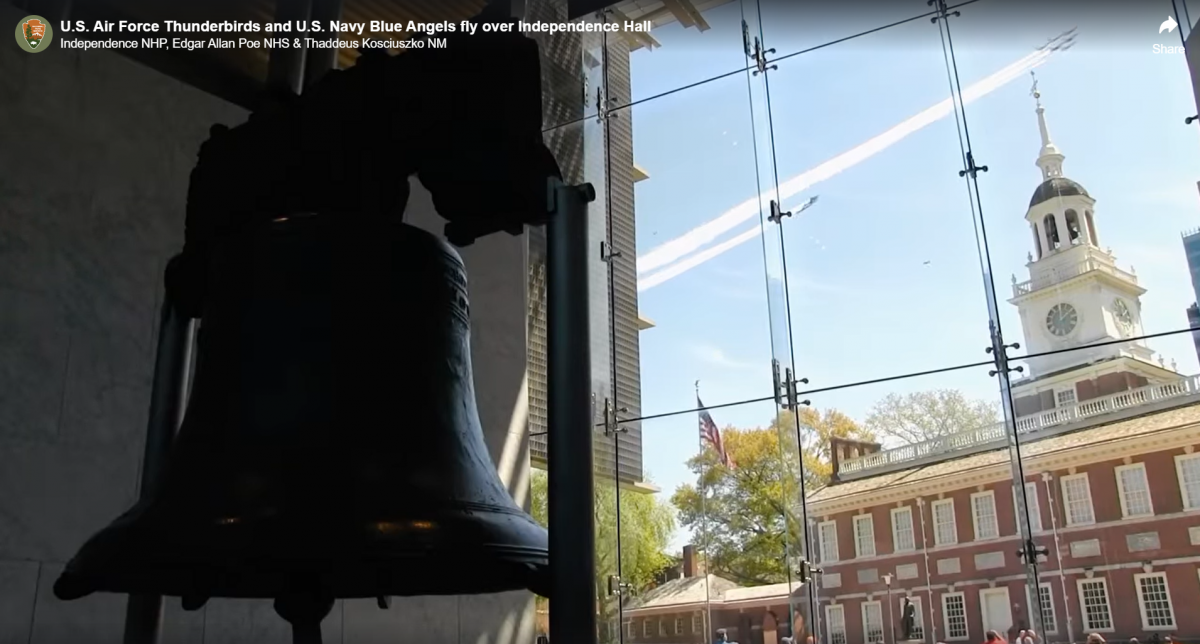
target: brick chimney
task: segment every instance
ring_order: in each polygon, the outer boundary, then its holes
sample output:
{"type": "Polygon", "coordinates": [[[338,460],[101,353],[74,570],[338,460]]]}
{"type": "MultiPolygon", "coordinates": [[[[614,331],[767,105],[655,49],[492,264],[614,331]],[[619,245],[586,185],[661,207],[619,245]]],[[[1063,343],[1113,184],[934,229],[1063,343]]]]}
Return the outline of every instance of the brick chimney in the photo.
{"type": "Polygon", "coordinates": [[[690,578],[696,576],[696,560],[695,545],[684,545],[682,551],[682,573],[684,578],[690,578]]]}
{"type": "Polygon", "coordinates": [[[882,446],[877,443],[852,440],[833,436],[830,440],[831,464],[832,468],[831,483],[838,483],[841,465],[844,461],[879,452],[882,446]]]}

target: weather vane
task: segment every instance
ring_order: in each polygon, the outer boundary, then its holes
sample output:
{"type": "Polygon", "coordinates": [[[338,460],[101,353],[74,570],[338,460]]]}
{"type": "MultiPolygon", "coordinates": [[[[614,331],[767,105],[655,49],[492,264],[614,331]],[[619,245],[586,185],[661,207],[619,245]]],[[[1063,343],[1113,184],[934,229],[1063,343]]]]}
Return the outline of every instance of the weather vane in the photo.
{"type": "Polygon", "coordinates": [[[1033,80],[1030,94],[1034,97],[1037,104],[1040,108],[1040,92],[1038,89],[1038,82],[1035,71],[1031,70],[1030,73],[1033,80]]]}

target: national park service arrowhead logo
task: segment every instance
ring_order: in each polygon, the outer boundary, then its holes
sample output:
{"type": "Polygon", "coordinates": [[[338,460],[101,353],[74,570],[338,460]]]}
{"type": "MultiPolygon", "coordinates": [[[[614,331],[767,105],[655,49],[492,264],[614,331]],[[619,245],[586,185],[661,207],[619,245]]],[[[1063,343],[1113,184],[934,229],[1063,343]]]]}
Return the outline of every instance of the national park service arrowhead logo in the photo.
{"type": "Polygon", "coordinates": [[[16,31],[16,37],[18,45],[27,52],[37,52],[47,49],[53,37],[53,31],[48,21],[40,16],[27,16],[19,21],[16,31]]]}

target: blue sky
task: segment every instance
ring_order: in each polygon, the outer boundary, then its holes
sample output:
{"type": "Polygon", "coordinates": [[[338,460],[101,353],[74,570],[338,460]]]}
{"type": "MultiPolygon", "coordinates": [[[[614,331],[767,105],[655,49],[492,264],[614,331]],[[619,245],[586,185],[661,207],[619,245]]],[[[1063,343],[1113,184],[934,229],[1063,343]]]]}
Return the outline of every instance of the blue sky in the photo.
{"type": "MultiPolygon", "coordinates": [[[[936,121],[867,159],[783,202],[789,208],[816,194],[820,201],[783,225],[794,347],[799,375],[810,378],[812,387],[827,387],[984,360],[988,321],[979,257],[953,117],[936,121]]],[[[1171,7],[1167,2],[1134,3],[1125,16],[1043,12],[1024,19],[994,0],[964,6],[951,24],[961,81],[964,88],[1029,54],[1051,37],[1078,26],[1077,44],[1036,68],[1051,133],[1065,155],[1064,174],[1082,183],[1097,201],[1095,219],[1101,246],[1111,247],[1121,267],[1133,266],[1147,292],[1142,298],[1145,333],[1186,328],[1185,308],[1193,299],[1179,232],[1200,225],[1200,134],[1182,121],[1197,111],[1183,54],[1153,54],[1152,44],[1180,45],[1179,32],[1156,34],[1171,7]]],[[[781,182],[870,139],[950,96],[939,31],[927,18],[783,60],[769,75],[772,146],[761,79],[738,74],[633,106],[622,116],[633,121],[635,160],[651,177],[636,186],[638,257],[746,201],[772,182],[772,155],[781,182]]],[[[709,406],[770,395],[771,324],[782,332],[782,314],[768,306],[763,243],[756,238],[640,294],[640,309],[658,325],[640,335],[644,415],[692,408],[696,380],[709,406]]],[[[1012,274],[1027,280],[1026,255],[1033,248],[1024,210],[1041,177],[1034,163],[1040,145],[1028,72],[967,106],[967,121],[977,162],[990,168],[979,177],[982,206],[1007,340],[1022,339],[1015,307],[1009,304],[1012,274]]],[[[631,56],[635,102],[742,66],[740,5],[735,2],[705,14],[713,28],[703,33],[670,24],[653,33],[664,47],[631,56]]],[[[784,4],[762,10],[766,44],[782,55],[926,11],[925,1],[905,0],[876,11],[806,20],[784,4]]],[[[886,394],[950,387],[980,398],[998,399],[998,386],[985,367],[809,395],[816,408],[835,407],[859,419],[886,394]]],[[[697,423],[694,413],[643,421],[645,469],[666,494],[690,478],[683,464],[697,449],[697,423]]],[[[756,426],[770,422],[773,404],[755,403],[713,411],[718,425],[756,426]]],[[[1151,340],[1151,347],[1177,362],[1182,373],[1200,373],[1189,336],[1151,340]]],[[[753,226],[756,217],[718,237],[716,244],[753,226]]]]}

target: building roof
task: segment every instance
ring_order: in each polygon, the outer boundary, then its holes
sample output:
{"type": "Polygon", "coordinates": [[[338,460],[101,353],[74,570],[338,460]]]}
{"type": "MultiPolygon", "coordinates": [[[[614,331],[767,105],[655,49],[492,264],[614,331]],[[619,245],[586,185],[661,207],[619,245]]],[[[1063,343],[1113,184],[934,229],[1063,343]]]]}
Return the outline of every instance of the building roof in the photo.
{"type": "Polygon", "coordinates": [[[723,600],[728,591],[739,588],[735,582],[710,574],[706,588],[705,577],[683,577],[671,580],[632,599],[626,610],[635,610],[695,604],[723,600]]]}
{"type": "MultiPolygon", "coordinates": [[[[1088,427],[1081,430],[1022,443],[1022,457],[1030,458],[1124,439],[1152,434],[1200,424],[1200,405],[1193,404],[1164,411],[1155,412],[1116,422],[1088,427]]],[[[974,470],[1005,463],[1010,459],[1007,447],[960,458],[952,458],[924,466],[886,473],[871,477],[825,486],[814,491],[809,497],[809,503],[818,503],[872,492],[891,487],[958,475],[974,470]]]]}
{"type": "Polygon", "coordinates": [[[1081,184],[1065,177],[1053,177],[1041,183],[1035,190],[1030,200],[1029,207],[1030,209],[1055,197],[1066,196],[1082,196],[1091,198],[1089,194],[1081,184]]]}

